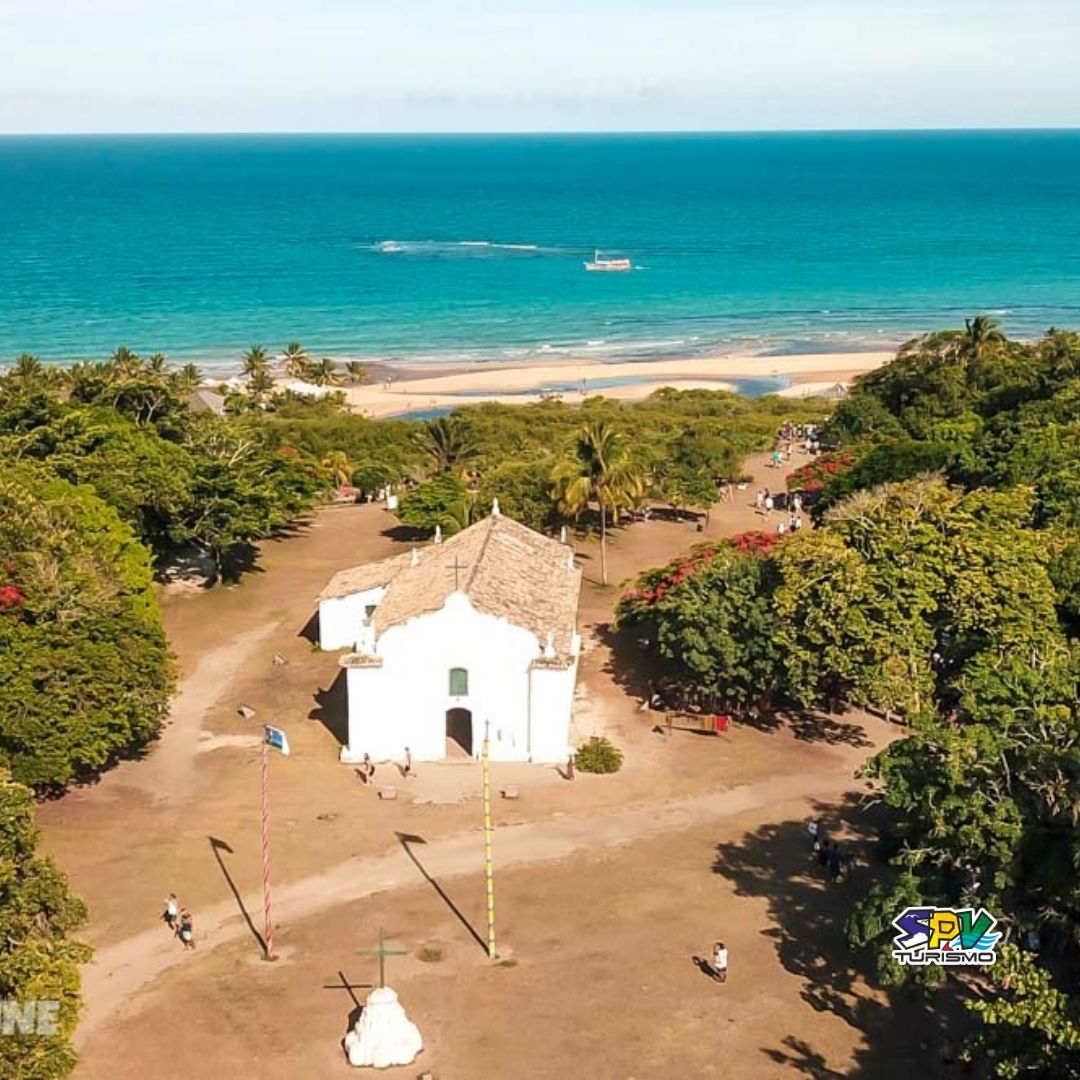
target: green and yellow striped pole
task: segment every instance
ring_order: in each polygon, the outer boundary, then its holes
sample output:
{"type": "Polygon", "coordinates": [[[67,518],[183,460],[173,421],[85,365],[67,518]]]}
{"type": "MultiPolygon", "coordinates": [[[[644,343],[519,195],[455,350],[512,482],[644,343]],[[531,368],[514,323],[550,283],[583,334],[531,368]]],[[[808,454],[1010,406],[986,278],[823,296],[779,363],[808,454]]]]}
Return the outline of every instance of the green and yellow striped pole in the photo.
{"type": "Polygon", "coordinates": [[[492,851],[493,829],[489,757],[489,721],[485,721],[485,731],[482,750],[485,867],[488,921],[487,948],[489,958],[494,959],[496,954],[493,862],[492,851]]]}

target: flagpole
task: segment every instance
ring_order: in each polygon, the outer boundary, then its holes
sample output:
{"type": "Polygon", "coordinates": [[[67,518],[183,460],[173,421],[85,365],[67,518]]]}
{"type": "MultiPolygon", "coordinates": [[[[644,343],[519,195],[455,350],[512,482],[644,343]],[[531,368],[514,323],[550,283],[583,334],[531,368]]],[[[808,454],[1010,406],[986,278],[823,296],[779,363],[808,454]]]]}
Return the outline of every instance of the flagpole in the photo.
{"type": "Polygon", "coordinates": [[[269,836],[270,813],[269,804],[269,767],[270,745],[264,731],[261,768],[262,780],[262,810],[261,814],[262,840],[261,844],[264,910],[264,959],[273,962],[276,958],[273,947],[273,927],[271,902],[269,836]]]}
{"type": "Polygon", "coordinates": [[[488,958],[494,959],[496,955],[493,864],[492,851],[493,829],[491,805],[490,771],[489,762],[489,732],[490,722],[486,720],[484,738],[482,746],[482,765],[483,787],[485,871],[486,881],[488,928],[487,941],[488,958]]]}

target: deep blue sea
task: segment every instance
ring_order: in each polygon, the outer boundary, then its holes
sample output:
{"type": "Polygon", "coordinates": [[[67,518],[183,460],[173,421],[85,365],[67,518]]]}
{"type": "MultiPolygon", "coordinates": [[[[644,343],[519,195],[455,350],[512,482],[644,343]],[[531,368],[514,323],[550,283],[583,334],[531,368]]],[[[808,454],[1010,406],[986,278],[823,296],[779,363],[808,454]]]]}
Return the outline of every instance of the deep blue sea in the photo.
{"type": "Polygon", "coordinates": [[[570,353],[622,359],[732,349],[830,351],[898,341],[926,329],[955,325],[976,311],[993,312],[1015,335],[1034,335],[1053,325],[1080,326],[1080,132],[763,134],[757,135],[354,137],[94,137],[0,139],[0,362],[27,350],[49,359],[103,357],[120,344],[185,360],[232,362],[252,342],[274,349],[298,339],[314,354],[388,359],[517,360],[570,353]],[[596,250],[632,259],[635,269],[625,274],[585,273],[582,263],[596,250]]]}

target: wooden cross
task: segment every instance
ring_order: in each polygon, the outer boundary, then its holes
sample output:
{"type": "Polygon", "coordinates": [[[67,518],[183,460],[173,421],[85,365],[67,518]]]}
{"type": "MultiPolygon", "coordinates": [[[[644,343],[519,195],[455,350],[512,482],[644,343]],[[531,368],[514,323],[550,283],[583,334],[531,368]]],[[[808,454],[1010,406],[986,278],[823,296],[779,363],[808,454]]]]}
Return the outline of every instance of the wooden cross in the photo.
{"type": "Polygon", "coordinates": [[[367,950],[358,950],[358,954],[367,955],[378,956],[380,969],[379,975],[380,979],[379,984],[380,988],[385,987],[385,957],[392,955],[408,955],[408,950],[394,950],[386,948],[384,930],[380,926],[379,933],[379,945],[377,949],[367,950]]]}

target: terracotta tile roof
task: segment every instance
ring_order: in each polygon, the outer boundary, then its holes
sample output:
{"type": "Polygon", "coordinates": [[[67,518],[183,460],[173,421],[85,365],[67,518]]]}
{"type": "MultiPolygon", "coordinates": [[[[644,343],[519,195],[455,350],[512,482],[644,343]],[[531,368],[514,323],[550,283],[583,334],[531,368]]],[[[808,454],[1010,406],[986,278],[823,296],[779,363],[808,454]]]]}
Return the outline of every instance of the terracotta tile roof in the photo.
{"type": "Polygon", "coordinates": [[[581,569],[569,566],[570,548],[502,515],[492,515],[443,542],[418,549],[416,566],[411,552],[337,574],[319,599],[342,596],[384,584],[388,588],[373,617],[377,634],[420,615],[440,609],[456,585],[476,609],[532,631],[544,645],[551,633],[558,656],[569,656],[581,583],[581,569]]]}

